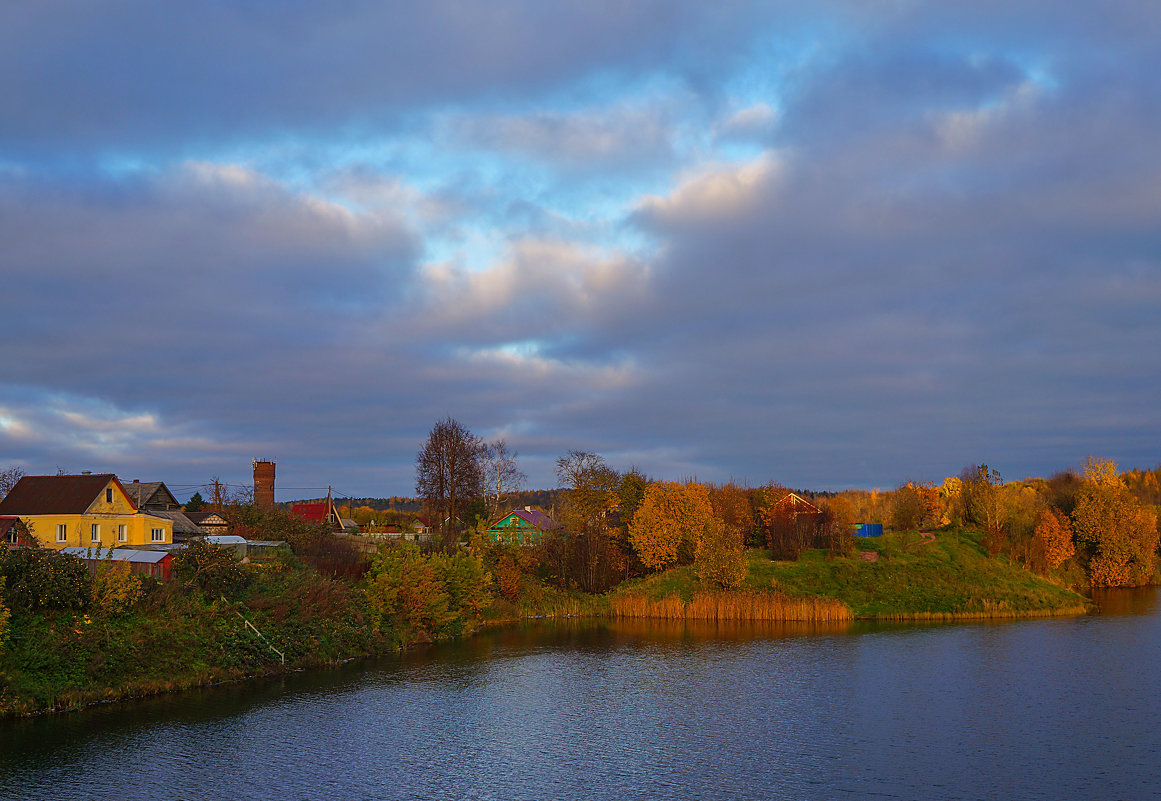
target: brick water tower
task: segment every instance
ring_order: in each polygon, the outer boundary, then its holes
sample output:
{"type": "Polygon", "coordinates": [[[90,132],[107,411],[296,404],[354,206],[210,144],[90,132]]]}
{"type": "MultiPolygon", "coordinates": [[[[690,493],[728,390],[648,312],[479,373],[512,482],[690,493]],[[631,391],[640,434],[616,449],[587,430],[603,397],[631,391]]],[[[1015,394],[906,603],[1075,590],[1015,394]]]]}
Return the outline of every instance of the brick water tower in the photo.
{"type": "Polygon", "coordinates": [[[275,498],[274,494],[275,476],[275,460],[266,460],[252,459],[253,471],[253,495],[255,507],[260,510],[268,510],[274,508],[275,498]]]}

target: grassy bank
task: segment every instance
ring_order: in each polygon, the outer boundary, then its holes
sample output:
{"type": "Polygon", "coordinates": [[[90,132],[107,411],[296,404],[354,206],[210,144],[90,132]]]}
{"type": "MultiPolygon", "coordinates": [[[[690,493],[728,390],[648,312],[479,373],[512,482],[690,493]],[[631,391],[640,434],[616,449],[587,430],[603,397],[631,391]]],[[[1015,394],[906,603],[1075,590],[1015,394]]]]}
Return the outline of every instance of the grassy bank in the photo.
{"type": "Polygon", "coordinates": [[[798,561],[771,561],[763,551],[751,552],[748,574],[741,589],[729,593],[717,592],[698,581],[691,567],[676,568],[623,586],[610,593],[611,614],[628,617],[823,621],[849,619],[914,620],[949,620],[1084,614],[1090,607],[1089,601],[1056,581],[1036,575],[1002,558],[989,558],[983,550],[978,532],[942,531],[932,539],[915,532],[894,533],[878,538],[859,539],[852,555],[832,558],[822,552],[806,551],[798,561]]]}
{"type": "MultiPolygon", "coordinates": [[[[1035,575],[1003,558],[988,558],[974,532],[939,532],[933,540],[913,532],[857,541],[855,554],[837,558],[810,551],[794,562],[772,562],[764,551],[751,552],[746,582],[737,590],[721,591],[700,583],[691,567],[681,567],[626,583],[602,597],[562,591],[525,574],[518,595],[507,600],[495,589],[486,608],[477,615],[443,613],[438,626],[420,622],[424,615],[383,614],[360,585],[325,577],[304,566],[272,565],[258,571],[251,585],[229,599],[174,584],[157,587],[129,610],[116,612],[96,607],[85,610],[15,611],[0,659],[0,717],[77,708],[93,703],[144,696],[394,652],[415,643],[470,635],[476,628],[536,617],[605,616],[628,619],[842,622],[853,619],[942,620],[1079,614],[1088,610],[1087,600],[1056,582],[1035,575]]],[[[408,596],[417,608],[426,609],[417,597],[408,596]]]]}

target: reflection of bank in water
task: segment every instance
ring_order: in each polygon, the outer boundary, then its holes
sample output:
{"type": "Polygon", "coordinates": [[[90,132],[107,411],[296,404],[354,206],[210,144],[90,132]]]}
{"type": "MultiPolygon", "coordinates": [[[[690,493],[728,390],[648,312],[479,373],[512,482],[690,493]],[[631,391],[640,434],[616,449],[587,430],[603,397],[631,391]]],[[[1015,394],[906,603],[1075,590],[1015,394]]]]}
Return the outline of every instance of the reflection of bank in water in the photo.
{"type": "Polygon", "coordinates": [[[1154,586],[1137,588],[1094,588],[1091,593],[1099,615],[1137,615],[1154,614],[1161,610],[1161,588],[1154,586]]]}

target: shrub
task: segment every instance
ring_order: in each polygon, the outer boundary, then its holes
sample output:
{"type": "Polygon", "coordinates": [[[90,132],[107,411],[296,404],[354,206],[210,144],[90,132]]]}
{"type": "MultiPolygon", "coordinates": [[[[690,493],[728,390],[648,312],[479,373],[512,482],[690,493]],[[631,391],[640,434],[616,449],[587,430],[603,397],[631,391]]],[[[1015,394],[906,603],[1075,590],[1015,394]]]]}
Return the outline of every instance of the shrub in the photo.
{"type": "Polygon", "coordinates": [[[10,613],[3,601],[3,595],[5,580],[3,576],[0,576],[0,649],[3,649],[5,638],[10,617],[10,613]]]}
{"type": "Polygon", "coordinates": [[[188,586],[196,586],[208,594],[221,595],[243,589],[247,586],[251,578],[230,550],[199,540],[194,540],[183,550],[175,554],[173,562],[173,574],[188,586]]]}
{"type": "Polygon", "coordinates": [[[83,562],[75,558],[50,549],[34,548],[0,549],[0,573],[5,579],[5,601],[9,609],[84,609],[91,599],[92,580],[83,562]]]}
{"type": "Polygon", "coordinates": [[[120,614],[132,608],[144,594],[144,588],[142,578],[131,571],[129,563],[104,560],[93,580],[92,601],[95,607],[109,614],[120,614]]]}

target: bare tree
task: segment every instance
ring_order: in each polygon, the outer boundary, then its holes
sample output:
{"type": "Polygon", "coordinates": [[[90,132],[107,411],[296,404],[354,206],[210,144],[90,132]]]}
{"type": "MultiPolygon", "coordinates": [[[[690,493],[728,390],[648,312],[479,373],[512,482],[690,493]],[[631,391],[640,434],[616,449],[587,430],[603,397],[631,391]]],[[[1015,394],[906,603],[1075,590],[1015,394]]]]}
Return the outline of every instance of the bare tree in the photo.
{"type": "Polygon", "coordinates": [[[25,471],[20,466],[11,466],[0,471],[0,499],[4,498],[21,478],[25,475],[25,471]]]}
{"type": "Polygon", "coordinates": [[[502,513],[503,504],[508,495],[518,491],[528,476],[519,469],[517,461],[518,452],[509,449],[505,439],[499,438],[484,445],[481,458],[483,470],[485,499],[487,503],[489,516],[494,519],[502,513]]]}
{"type": "Polygon", "coordinates": [[[416,494],[424,500],[425,509],[432,518],[433,526],[442,534],[445,546],[453,545],[469,504],[483,496],[483,475],[480,458],[483,446],[482,441],[456,420],[449,417],[435,424],[424,446],[417,454],[416,469],[416,494]]]}

